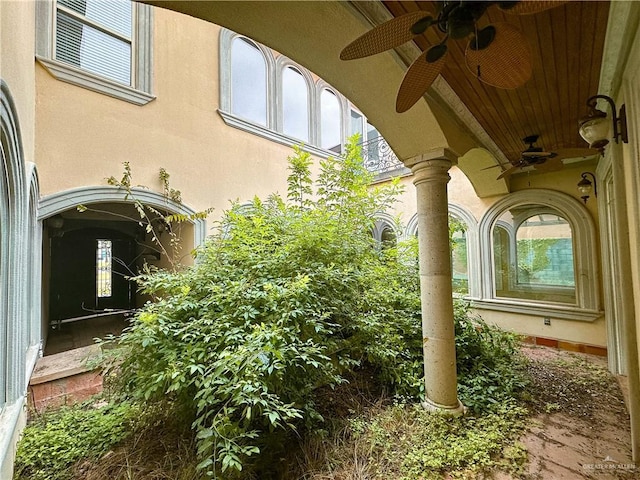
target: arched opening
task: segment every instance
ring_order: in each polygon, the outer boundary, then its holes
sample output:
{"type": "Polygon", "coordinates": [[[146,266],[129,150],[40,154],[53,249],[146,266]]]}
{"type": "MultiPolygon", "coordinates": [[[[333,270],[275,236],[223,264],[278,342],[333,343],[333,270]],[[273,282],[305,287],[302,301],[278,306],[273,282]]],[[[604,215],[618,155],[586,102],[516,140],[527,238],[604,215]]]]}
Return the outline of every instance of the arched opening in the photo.
{"type": "Polygon", "coordinates": [[[170,267],[175,263],[189,263],[189,254],[203,239],[204,221],[167,224],[163,218],[174,213],[187,214],[194,213],[181,205],[148,191],[135,193],[138,203],[125,202],[123,193],[114,188],[99,187],[60,193],[42,200],[40,211],[43,218],[42,253],[43,326],[46,332],[45,356],[93,344],[95,339],[118,334],[127,326],[129,316],[148,299],[138,292],[134,278],[147,266],[170,267]],[[151,202],[147,217],[141,218],[138,208],[145,205],[151,202]]]}

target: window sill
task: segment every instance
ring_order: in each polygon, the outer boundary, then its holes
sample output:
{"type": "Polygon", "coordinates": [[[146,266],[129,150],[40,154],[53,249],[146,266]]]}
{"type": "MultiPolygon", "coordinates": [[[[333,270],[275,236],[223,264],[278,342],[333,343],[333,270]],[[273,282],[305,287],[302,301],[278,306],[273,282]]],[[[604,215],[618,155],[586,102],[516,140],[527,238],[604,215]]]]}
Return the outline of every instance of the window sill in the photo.
{"type": "Polygon", "coordinates": [[[499,299],[482,300],[469,298],[472,303],[472,307],[479,309],[486,310],[500,311],[540,316],[546,316],[559,319],[592,322],[602,317],[605,312],[581,308],[574,305],[554,305],[546,303],[542,304],[523,302],[517,302],[499,299]]]}
{"type": "Polygon", "coordinates": [[[291,147],[295,145],[301,146],[302,150],[314,155],[323,158],[334,157],[338,154],[332,151],[306,144],[302,141],[273,130],[240,117],[228,112],[218,109],[219,114],[225,123],[227,125],[264,138],[277,143],[291,147]]]}
{"type": "Polygon", "coordinates": [[[142,106],[147,104],[157,97],[148,93],[123,84],[118,83],[58,61],[38,56],[35,57],[49,73],[58,80],[72,84],[137,105],[142,106]]]}

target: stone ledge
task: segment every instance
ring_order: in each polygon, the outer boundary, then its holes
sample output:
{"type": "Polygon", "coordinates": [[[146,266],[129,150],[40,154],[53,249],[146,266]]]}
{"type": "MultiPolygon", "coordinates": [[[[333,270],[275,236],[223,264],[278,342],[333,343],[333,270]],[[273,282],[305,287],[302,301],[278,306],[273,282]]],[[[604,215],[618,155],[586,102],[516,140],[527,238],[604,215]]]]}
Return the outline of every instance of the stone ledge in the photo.
{"type": "Polygon", "coordinates": [[[99,345],[92,345],[75,349],[40,358],[37,362],[29,383],[32,386],[88,372],[93,369],[86,365],[91,360],[97,358],[101,353],[101,349],[99,345]]]}

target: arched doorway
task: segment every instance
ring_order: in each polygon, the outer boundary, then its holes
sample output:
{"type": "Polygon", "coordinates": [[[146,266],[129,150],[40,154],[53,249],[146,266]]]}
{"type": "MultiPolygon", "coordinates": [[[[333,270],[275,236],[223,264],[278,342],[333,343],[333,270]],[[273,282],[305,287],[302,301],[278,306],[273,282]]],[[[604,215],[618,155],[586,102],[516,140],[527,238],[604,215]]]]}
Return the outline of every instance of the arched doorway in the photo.
{"type": "Polygon", "coordinates": [[[43,198],[39,209],[42,221],[42,269],[43,329],[45,333],[45,356],[94,344],[96,338],[120,334],[134,311],[147,300],[140,294],[133,278],[149,266],[163,268],[170,267],[174,262],[189,263],[189,254],[204,238],[204,220],[197,220],[174,226],[174,231],[163,219],[170,214],[193,215],[193,211],[183,205],[166,199],[163,195],[148,191],[135,192],[136,204],[129,197],[126,202],[124,192],[112,187],[93,187],[63,192],[43,198]],[[139,209],[142,204],[150,207],[148,217],[141,219],[139,209]]]}

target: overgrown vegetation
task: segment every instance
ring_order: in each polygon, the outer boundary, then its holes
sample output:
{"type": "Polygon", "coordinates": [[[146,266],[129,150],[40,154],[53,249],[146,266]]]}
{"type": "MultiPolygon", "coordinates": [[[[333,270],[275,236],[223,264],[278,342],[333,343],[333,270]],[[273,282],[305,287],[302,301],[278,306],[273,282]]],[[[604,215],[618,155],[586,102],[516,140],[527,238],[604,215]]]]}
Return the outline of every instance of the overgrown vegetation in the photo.
{"type": "Polygon", "coordinates": [[[458,383],[458,395],[464,405],[476,412],[492,411],[504,403],[509,404],[520,397],[529,381],[528,373],[526,369],[527,363],[519,348],[519,336],[487,324],[479,317],[469,314],[468,305],[457,301],[454,305],[458,383]]]}
{"type": "MultiPolygon", "coordinates": [[[[149,411],[163,411],[190,424],[197,454],[199,475],[226,479],[279,478],[277,458],[285,458],[293,443],[344,433],[345,438],[364,441],[378,460],[372,463],[381,478],[397,478],[384,473],[387,468],[407,478],[463,468],[478,471],[497,459],[519,430],[521,410],[512,405],[525,383],[514,337],[473,318],[462,303],[455,311],[460,397],[475,416],[449,420],[406,405],[419,403],[424,387],[416,239],[381,249],[371,238],[376,213],[387,210],[401,189],[396,182],[381,188],[370,188],[371,175],[363,168],[358,147],[351,142],[344,158],[323,160],[317,181],[311,181],[310,156],[298,148],[290,160],[287,198],[274,195],[264,200],[255,198],[250,208],[233,205],[205,246],[198,251],[196,265],[181,271],[150,271],[137,278],[142,290],[154,300],[138,312],[132,325],[119,340],[113,372],[124,395],[149,411]],[[376,417],[360,408],[337,411],[327,407],[329,391],[339,395],[364,377],[383,398],[396,398],[396,406],[384,405],[376,417]],[[407,458],[407,464],[388,463],[402,445],[407,458]],[[399,420],[394,429],[388,425],[393,419],[399,420]]],[[[130,175],[121,184],[130,186],[130,175]]]]}
{"type": "Polygon", "coordinates": [[[524,428],[526,410],[511,404],[501,406],[493,412],[482,415],[452,418],[436,413],[430,413],[418,405],[396,405],[383,408],[374,408],[351,420],[344,434],[344,442],[328,453],[334,462],[334,466],[329,468],[330,478],[367,478],[373,480],[395,479],[400,480],[456,478],[481,478],[481,474],[498,470],[510,473],[520,473],[526,460],[526,450],[517,440],[524,428]]]}
{"type": "Polygon", "coordinates": [[[132,431],[134,420],[139,413],[139,408],[128,402],[121,402],[117,404],[87,404],[70,407],[63,407],[57,411],[35,416],[25,430],[17,451],[15,476],[17,480],[65,480],[73,477],[72,465],[82,459],[98,459],[116,444],[126,438],[132,431]]]}

